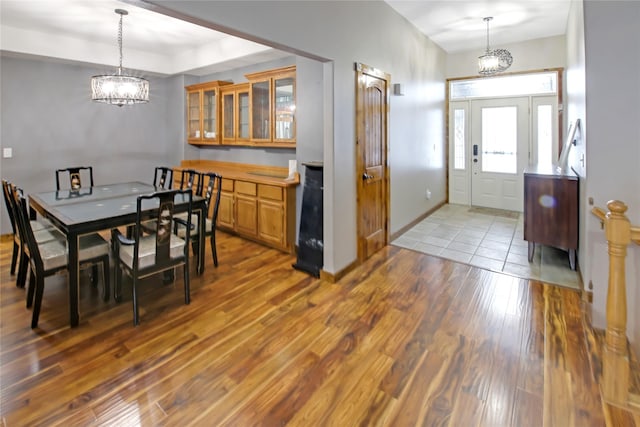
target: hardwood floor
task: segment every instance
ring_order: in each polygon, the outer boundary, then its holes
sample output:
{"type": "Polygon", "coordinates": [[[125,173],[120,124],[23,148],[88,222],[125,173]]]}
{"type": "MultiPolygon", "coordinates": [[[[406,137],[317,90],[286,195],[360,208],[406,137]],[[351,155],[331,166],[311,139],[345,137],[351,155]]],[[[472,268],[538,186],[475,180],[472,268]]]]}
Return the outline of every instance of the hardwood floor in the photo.
{"type": "Polygon", "coordinates": [[[597,352],[586,344],[594,336],[582,328],[579,294],[575,291],[524,280],[396,247],[386,247],[335,284],[323,282],[291,268],[294,257],[220,232],[218,240],[219,268],[213,268],[208,247],[206,272],[202,276],[192,275],[192,302],[185,306],[181,280],[163,286],[160,280],[145,282],[140,297],[141,325],[133,328],[130,292],[125,281],[125,302],[101,302],[101,289],[91,287],[85,272],[81,286],[81,322],[77,328],[69,329],[65,274],[47,280],[38,330],[30,330],[31,311],[25,308],[25,290],[16,288],[9,273],[10,243],[0,243],[1,370],[0,375],[2,421],[7,426],[45,425],[242,426],[250,425],[333,426],[371,425],[530,426],[640,426],[640,417],[603,405],[589,360],[598,361],[597,352]]]}

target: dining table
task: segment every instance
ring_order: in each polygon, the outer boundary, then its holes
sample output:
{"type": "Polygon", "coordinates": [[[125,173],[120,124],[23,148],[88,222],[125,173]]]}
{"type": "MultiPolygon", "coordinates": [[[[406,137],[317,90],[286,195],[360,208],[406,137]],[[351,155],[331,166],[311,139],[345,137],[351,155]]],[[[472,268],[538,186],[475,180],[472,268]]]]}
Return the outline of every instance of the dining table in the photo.
{"type": "MultiPolygon", "coordinates": [[[[78,254],[80,236],[124,226],[133,226],[137,219],[137,196],[163,190],[142,182],[124,182],[90,187],[84,187],[74,190],[62,190],[29,194],[29,204],[32,218],[39,215],[48,220],[66,236],[68,253],[68,281],[70,327],[79,325],[79,278],[80,270],[78,254]]],[[[206,209],[206,199],[200,196],[192,195],[192,211],[197,217],[199,231],[205,229],[206,209]]],[[[204,233],[198,233],[197,272],[201,275],[204,271],[204,254],[205,246],[204,233]]],[[[188,211],[188,196],[184,194],[177,194],[173,204],[176,213],[188,211]]],[[[143,204],[143,214],[150,219],[157,214],[157,199],[155,203],[143,204]]]]}

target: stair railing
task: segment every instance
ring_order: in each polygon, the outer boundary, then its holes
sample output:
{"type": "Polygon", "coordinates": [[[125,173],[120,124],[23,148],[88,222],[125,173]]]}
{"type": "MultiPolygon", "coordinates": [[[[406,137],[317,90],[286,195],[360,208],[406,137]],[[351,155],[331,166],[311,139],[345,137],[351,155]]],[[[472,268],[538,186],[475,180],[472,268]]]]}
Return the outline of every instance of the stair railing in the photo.
{"type": "Polygon", "coordinates": [[[625,262],[627,247],[632,241],[640,246],[640,227],[631,225],[629,220],[625,214],[628,208],[625,203],[617,200],[607,202],[608,212],[595,206],[591,212],[600,219],[604,225],[605,235],[608,242],[609,266],[608,286],[606,306],[606,323],[605,340],[603,352],[602,392],[605,400],[618,406],[640,409],[640,400],[637,395],[630,393],[629,353],[626,333],[627,317],[625,262]]]}

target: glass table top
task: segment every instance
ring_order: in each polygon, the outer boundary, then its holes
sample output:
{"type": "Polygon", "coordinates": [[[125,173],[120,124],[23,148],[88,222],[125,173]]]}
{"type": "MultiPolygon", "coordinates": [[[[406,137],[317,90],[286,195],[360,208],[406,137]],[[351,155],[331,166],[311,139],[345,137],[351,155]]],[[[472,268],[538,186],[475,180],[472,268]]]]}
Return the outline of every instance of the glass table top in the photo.
{"type": "MultiPolygon", "coordinates": [[[[69,225],[107,219],[115,220],[119,217],[135,214],[137,210],[137,196],[152,193],[157,190],[153,185],[137,182],[131,182],[83,188],[76,191],[65,190],[39,193],[30,195],[30,199],[42,207],[50,215],[54,217],[63,224],[69,225]]],[[[142,206],[143,210],[157,208],[157,199],[153,200],[143,200],[142,206]]],[[[189,200],[187,195],[177,194],[175,204],[180,204],[189,200]]],[[[196,202],[203,199],[198,196],[194,196],[192,201],[196,202]]]]}

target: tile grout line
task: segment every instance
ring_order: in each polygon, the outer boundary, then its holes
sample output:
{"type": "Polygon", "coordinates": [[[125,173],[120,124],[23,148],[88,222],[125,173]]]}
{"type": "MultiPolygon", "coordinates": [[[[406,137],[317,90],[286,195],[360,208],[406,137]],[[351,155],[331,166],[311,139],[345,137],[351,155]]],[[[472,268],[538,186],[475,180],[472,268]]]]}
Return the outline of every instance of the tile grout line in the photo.
{"type": "Polygon", "coordinates": [[[520,214],[519,212],[513,231],[507,252],[504,263],[503,262],[502,272],[506,272],[504,270],[506,266],[507,260],[512,247],[514,238],[518,228],[518,223],[520,219],[520,214]]]}

